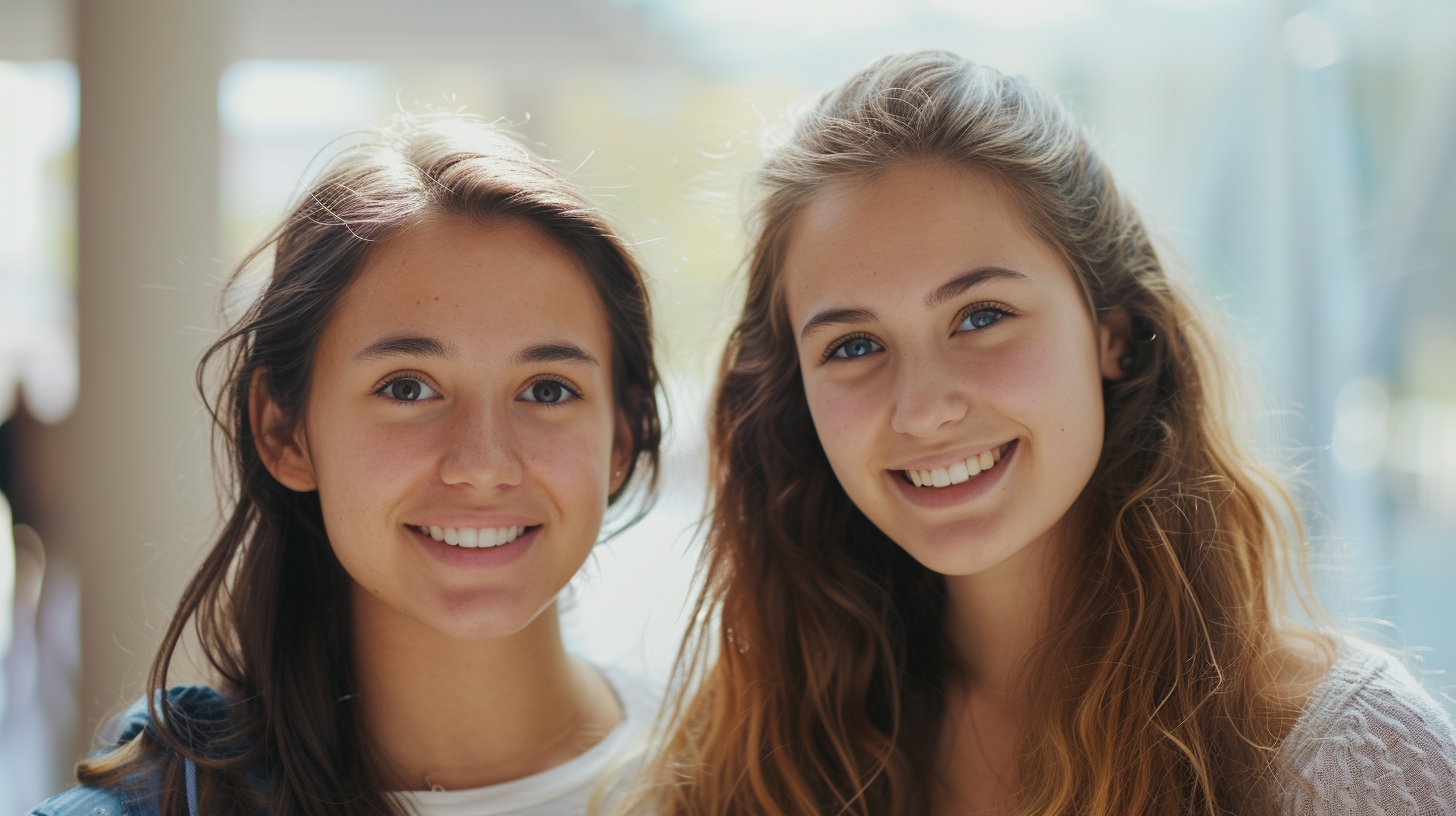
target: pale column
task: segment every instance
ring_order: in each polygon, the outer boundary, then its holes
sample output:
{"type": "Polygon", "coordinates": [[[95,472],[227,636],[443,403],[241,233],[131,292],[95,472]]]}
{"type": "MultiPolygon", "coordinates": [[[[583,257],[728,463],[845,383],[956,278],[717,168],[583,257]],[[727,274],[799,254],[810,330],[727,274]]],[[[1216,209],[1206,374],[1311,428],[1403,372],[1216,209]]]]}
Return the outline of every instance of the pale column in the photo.
{"type": "Polygon", "coordinates": [[[224,3],[201,0],[77,0],[74,18],[81,104],[78,165],[80,395],[74,415],[65,425],[67,494],[54,548],[79,569],[82,588],[82,674],[79,704],[81,738],[88,741],[103,716],[137,696],[158,639],[214,525],[215,505],[207,460],[207,426],[192,385],[195,362],[215,334],[214,301],[218,283],[217,216],[218,134],[216,93],[222,57],[224,3]]]}

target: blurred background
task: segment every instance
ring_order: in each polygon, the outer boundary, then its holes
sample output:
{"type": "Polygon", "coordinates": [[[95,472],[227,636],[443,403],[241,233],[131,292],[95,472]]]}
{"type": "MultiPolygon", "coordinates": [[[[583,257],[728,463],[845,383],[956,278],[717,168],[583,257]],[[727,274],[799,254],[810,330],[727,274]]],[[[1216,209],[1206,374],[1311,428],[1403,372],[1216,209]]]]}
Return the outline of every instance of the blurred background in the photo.
{"type": "Polygon", "coordinates": [[[218,522],[205,418],[193,385],[193,366],[238,301],[221,297],[227,272],[281,216],[329,141],[405,109],[459,109],[512,121],[537,150],[590,189],[635,244],[653,283],[672,418],[663,498],[643,522],[602,546],[566,600],[572,648],[597,662],[628,662],[661,677],[672,660],[693,569],[704,482],[703,410],[717,353],[732,321],[744,244],[742,183],[763,129],[806,95],[828,88],[886,51],[948,48],[1050,87],[1077,113],[1168,245],[1215,295],[1270,397],[1260,424],[1272,456],[1302,471],[1321,596],[1338,617],[1372,637],[1413,650],[1431,688],[1451,710],[1456,656],[1456,195],[1456,5],[1446,0],[616,0],[217,0],[0,0],[0,535],[0,809],[18,813],[69,783],[70,767],[108,713],[137,696],[160,631],[218,522]]]}

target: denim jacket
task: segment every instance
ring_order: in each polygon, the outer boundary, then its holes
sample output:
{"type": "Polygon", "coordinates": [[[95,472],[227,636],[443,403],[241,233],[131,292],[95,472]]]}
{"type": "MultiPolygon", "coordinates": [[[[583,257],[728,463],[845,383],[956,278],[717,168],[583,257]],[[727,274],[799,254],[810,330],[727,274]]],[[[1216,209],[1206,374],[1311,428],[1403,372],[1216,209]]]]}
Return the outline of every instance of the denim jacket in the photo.
{"type": "MultiPolygon", "coordinates": [[[[123,785],[113,788],[77,786],[47,800],[31,812],[30,816],[160,816],[160,805],[158,799],[162,778],[162,769],[154,767],[140,770],[129,776],[123,785]]],[[[197,751],[207,755],[209,744],[232,729],[227,704],[215,690],[201,686],[179,686],[167,690],[167,698],[178,717],[178,722],[187,725],[182,734],[197,751]]],[[[138,737],[150,724],[145,697],[135,703],[118,717],[119,733],[114,744],[97,755],[103,754],[138,737]]],[[[199,816],[196,798],[196,768],[189,759],[186,764],[187,799],[191,816],[199,816]]],[[[260,791],[265,786],[266,774],[262,768],[254,768],[247,774],[260,791]]]]}

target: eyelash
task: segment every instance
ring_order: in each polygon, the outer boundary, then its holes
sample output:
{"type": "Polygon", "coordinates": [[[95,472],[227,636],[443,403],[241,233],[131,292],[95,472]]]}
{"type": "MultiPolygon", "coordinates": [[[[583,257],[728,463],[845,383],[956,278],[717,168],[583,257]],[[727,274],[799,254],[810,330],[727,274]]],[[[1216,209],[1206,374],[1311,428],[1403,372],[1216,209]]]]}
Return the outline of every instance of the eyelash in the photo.
{"type": "Polygon", "coordinates": [[[399,400],[389,396],[387,392],[390,386],[396,382],[407,379],[419,381],[438,394],[442,393],[441,389],[437,386],[426,376],[417,372],[399,372],[390,376],[377,386],[373,393],[395,403],[402,404],[413,404],[424,400],[410,401],[399,400]]]}
{"type": "MultiPolygon", "coordinates": [[[[1001,315],[996,322],[1006,317],[1014,316],[1019,313],[1006,304],[993,301],[984,301],[971,304],[963,308],[957,315],[954,321],[954,325],[958,326],[968,317],[976,312],[988,310],[995,311],[1001,315]]],[[[820,364],[828,362],[840,348],[857,339],[864,339],[879,343],[870,335],[863,332],[856,332],[838,339],[825,350],[819,360],[820,364]]],[[[965,330],[968,331],[980,331],[985,329],[965,330]]],[[[993,323],[983,328],[990,328],[993,323]]]]}
{"type": "Polygon", "coordinates": [[[559,385],[570,395],[569,399],[553,403],[537,403],[549,408],[557,407],[582,398],[581,391],[564,378],[553,375],[545,375],[532,379],[520,393],[524,393],[540,382],[553,382],[559,385]]]}
{"type": "Polygon", "coordinates": [[[820,364],[828,362],[840,348],[855,340],[863,339],[878,343],[870,334],[862,332],[857,332],[840,338],[833,343],[822,354],[819,360],[820,364]]]}
{"type": "Polygon", "coordinates": [[[989,310],[1000,313],[1001,317],[991,324],[981,329],[965,330],[969,331],[981,331],[994,325],[1006,317],[1014,316],[1020,314],[1005,303],[992,301],[984,301],[971,304],[963,308],[957,315],[953,322],[953,326],[958,326],[971,315],[977,312],[989,310]]]}

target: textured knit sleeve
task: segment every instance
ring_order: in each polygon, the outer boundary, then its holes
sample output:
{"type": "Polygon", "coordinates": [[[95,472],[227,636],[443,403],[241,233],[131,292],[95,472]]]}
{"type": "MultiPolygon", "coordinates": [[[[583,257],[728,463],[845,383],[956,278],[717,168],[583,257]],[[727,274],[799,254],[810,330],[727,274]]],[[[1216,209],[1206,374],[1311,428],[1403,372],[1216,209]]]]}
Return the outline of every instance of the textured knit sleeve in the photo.
{"type": "Polygon", "coordinates": [[[1324,683],[1318,688],[1284,746],[1284,759],[1296,778],[1283,789],[1284,812],[1292,816],[1372,816],[1383,814],[1410,816],[1456,816],[1456,733],[1448,716],[1398,660],[1377,648],[1351,640],[1347,643],[1324,683]]]}

